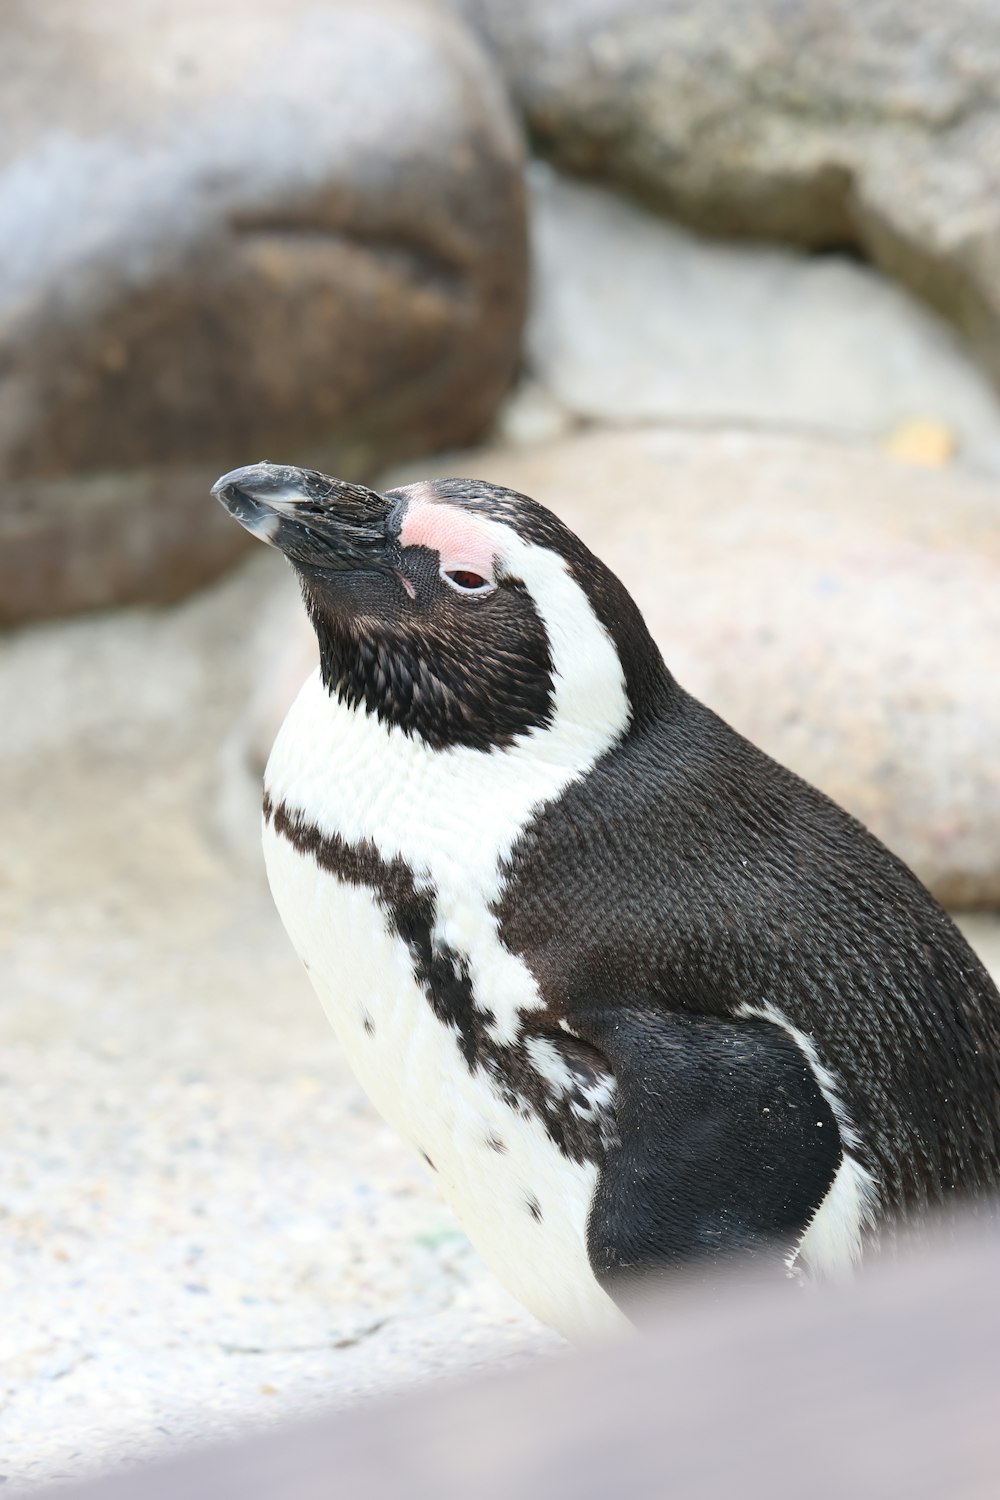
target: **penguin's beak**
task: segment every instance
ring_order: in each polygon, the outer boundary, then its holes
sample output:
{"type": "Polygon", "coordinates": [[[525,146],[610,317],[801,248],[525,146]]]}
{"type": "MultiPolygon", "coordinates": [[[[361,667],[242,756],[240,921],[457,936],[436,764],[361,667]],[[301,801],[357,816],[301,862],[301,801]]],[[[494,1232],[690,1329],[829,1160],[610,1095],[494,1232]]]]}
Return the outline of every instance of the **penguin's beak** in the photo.
{"type": "Polygon", "coordinates": [[[342,570],[384,567],[381,555],[385,545],[385,522],[393,503],[365,486],[335,479],[312,470],[263,462],[230,471],[216,482],[211,491],[235,519],[253,535],[286,555],[291,562],[325,569],[342,570]]]}

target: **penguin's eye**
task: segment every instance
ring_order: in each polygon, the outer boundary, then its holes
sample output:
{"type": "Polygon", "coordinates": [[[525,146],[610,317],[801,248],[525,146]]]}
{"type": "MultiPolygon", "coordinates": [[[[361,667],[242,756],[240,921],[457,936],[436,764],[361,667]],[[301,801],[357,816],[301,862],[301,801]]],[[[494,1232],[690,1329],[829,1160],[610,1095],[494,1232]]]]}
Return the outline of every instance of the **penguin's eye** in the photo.
{"type": "Polygon", "coordinates": [[[495,588],[494,581],[470,569],[441,569],[441,576],[457,593],[469,595],[476,594],[481,595],[491,593],[495,588]]]}

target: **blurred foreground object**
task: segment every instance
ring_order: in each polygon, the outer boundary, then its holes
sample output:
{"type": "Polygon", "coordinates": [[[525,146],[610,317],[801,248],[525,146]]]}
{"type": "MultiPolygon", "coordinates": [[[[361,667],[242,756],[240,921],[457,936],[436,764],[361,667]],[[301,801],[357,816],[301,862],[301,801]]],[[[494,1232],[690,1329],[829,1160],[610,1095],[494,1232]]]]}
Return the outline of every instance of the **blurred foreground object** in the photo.
{"type": "Polygon", "coordinates": [[[312,1500],[329,1494],[334,1475],[338,1494],[430,1500],[508,1500],[513,1493],[529,1500],[606,1500],[609,1495],[635,1500],[803,1500],[839,1500],[854,1494],[886,1500],[992,1500],[1000,1473],[1000,1306],[995,1290],[1000,1235],[969,1231],[965,1242],[871,1270],[851,1288],[790,1297],[786,1288],[766,1292],[752,1281],[719,1282],[690,1300],[680,1291],[665,1299],[655,1335],[510,1376],[390,1401],[74,1490],[77,1500],[211,1500],[226,1494],[249,1500],[312,1500]]]}
{"type": "Polygon", "coordinates": [[[60,1],[35,10],[20,6],[0,24],[0,428],[0,623],[111,603],[174,598],[217,574],[242,549],[243,537],[203,496],[214,475],[249,452],[295,448],[356,476],[377,462],[475,438],[489,421],[514,368],[523,314],[526,255],[521,142],[499,84],[471,36],[445,13],[403,0],[312,4],[177,0],[121,5],[114,0],[60,1]]]}

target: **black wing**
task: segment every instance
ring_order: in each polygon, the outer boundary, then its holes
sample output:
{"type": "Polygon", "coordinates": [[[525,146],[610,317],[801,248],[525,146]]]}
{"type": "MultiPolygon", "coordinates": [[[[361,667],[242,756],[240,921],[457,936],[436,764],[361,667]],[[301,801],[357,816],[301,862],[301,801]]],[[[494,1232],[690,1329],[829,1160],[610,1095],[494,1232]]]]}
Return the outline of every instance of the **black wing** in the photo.
{"type": "Polygon", "coordinates": [[[757,1259],[781,1268],[832,1184],[843,1154],[837,1122],[800,1048],[779,1028],[764,1020],[731,1021],[617,1004],[581,1019],[581,1034],[607,1057],[617,1078],[616,1107],[619,1142],[608,1150],[592,1205],[588,1229],[588,1253],[597,1279],[621,1303],[634,1289],[693,1262],[715,1264],[733,1259],[757,1259]]]}
{"type": "Polygon", "coordinates": [[[737,1024],[742,1006],[771,1007],[810,1040],[822,1064],[835,1076],[844,1108],[859,1141],[859,1159],[877,1182],[879,1219],[920,1214],[957,1196],[996,1194],[1000,1180],[1000,994],[949,918],[905,867],[840,808],[773,762],[673,684],[654,714],[641,715],[626,738],[528,825],[509,859],[510,875],[498,912],[503,943],[524,957],[552,1010],[576,1029],[579,1016],[637,1002],[668,1024],[671,1014],[701,1015],[737,1024]]]}

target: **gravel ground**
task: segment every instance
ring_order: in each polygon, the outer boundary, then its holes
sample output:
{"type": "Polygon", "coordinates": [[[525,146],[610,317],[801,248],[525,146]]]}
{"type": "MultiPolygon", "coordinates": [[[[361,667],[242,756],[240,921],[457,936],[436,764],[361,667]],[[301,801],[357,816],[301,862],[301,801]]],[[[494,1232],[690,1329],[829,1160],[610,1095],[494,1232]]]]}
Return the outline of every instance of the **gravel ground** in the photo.
{"type": "MultiPolygon", "coordinates": [[[[226,1435],[322,1404],[345,1403],[398,1384],[556,1351],[562,1346],[507,1297],[485,1271],[423,1171],[373,1114],[353,1083],[273,912],[256,856],[257,788],[243,765],[252,685],[274,620],[284,616],[290,584],[277,560],[262,555],[217,589],[178,609],[46,625],[9,638],[0,649],[0,698],[14,714],[0,754],[9,849],[0,901],[0,1287],[0,1474],[13,1489],[150,1457],[189,1440],[226,1435]]],[[[971,932],[1000,969],[1000,923],[980,917],[971,932]]]]}
{"type": "Polygon", "coordinates": [[[148,1457],[189,1439],[219,1436],[330,1401],[343,1403],[393,1385],[560,1347],[487,1274],[423,1171],[372,1112],[344,1068],[331,1032],[276,919],[259,865],[255,784],[242,768],[240,721],[269,626],[268,604],[288,592],[283,569],[265,555],[211,594],[179,609],[49,625],[8,639],[0,653],[0,700],[17,708],[2,760],[9,851],[0,908],[0,1470],[12,1487],[148,1457]]]}

